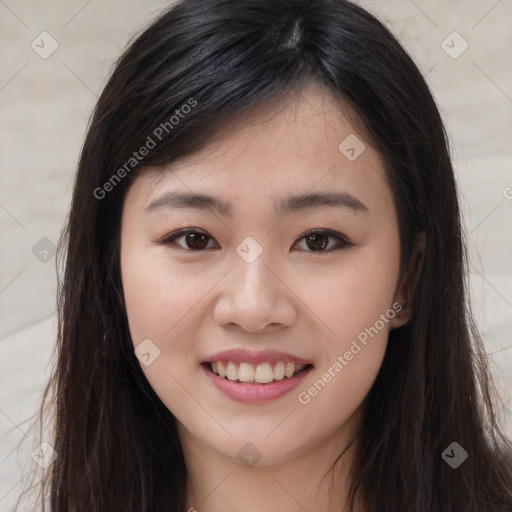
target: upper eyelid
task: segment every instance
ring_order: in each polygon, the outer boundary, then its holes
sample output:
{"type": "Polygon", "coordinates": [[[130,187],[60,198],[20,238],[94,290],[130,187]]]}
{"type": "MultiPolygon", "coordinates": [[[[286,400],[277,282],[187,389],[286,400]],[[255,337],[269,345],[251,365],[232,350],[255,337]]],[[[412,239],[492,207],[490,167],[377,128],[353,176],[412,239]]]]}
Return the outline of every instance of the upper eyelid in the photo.
{"type": "MultiPolygon", "coordinates": [[[[197,233],[206,235],[214,240],[214,237],[204,230],[197,228],[184,228],[176,231],[165,236],[162,240],[167,240],[172,238],[181,236],[185,235],[189,233],[197,233]]],[[[325,228],[311,228],[298,236],[298,240],[299,239],[309,234],[314,233],[318,233],[327,234],[335,237],[346,238],[344,234],[325,228]]]]}
{"type": "Polygon", "coordinates": [[[190,233],[195,233],[202,234],[207,236],[211,239],[216,241],[215,238],[206,232],[198,228],[183,228],[169,234],[165,236],[161,239],[156,242],[163,244],[170,243],[171,239],[173,241],[182,237],[190,233]]]}
{"type": "Polygon", "coordinates": [[[347,238],[344,234],[327,228],[311,228],[303,233],[298,237],[299,239],[311,233],[323,233],[336,237],[345,238],[343,239],[347,238]]]}

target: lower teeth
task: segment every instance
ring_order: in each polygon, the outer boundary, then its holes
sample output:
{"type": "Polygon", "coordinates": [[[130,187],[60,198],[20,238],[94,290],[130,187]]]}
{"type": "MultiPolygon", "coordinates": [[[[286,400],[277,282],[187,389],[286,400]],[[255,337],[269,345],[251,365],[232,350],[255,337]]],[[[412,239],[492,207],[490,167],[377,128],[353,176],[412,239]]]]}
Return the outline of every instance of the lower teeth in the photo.
{"type": "Polygon", "coordinates": [[[261,383],[254,381],[247,382],[243,382],[237,379],[238,380],[233,381],[229,379],[226,377],[223,378],[228,381],[233,382],[247,384],[265,385],[283,381],[289,379],[286,377],[280,380],[275,380],[274,378],[271,382],[265,383],[261,383]]]}

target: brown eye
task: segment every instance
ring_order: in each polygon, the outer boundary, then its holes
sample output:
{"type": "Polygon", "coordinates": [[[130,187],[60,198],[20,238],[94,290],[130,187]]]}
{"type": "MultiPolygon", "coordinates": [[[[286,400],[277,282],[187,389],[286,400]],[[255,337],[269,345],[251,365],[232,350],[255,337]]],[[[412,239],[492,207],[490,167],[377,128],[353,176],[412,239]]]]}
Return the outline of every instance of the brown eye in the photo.
{"type": "Polygon", "coordinates": [[[304,241],[303,247],[299,249],[309,252],[315,252],[326,253],[334,250],[341,249],[347,246],[352,245],[345,237],[338,233],[324,230],[320,230],[307,233],[300,238],[299,241],[304,241]],[[331,244],[331,240],[336,240],[335,244],[331,244]]]}
{"type": "Polygon", "coordinates": [[[167,245],[175,246],[179,250],[198,251],[202,251],[208,248],[208,244],[210,240],[214,240],[209,235],[195,230],[181,230],[165,238],[161,243],[167,245]]]}
{"type": "Polygon", "coordinates": [[[307,247],[314,251],[323,250],[328,246],[329,242],[329,235],[322,233],[315,233],[306,237],[305,236],[307,247]]]}
{"type": "Polygon", "coordinates": [[[189,233],[185,235],[185,239],[187,247],[191,249],[198,250],[204,249],[208,245],[208,241],[209,237],[201,233],[189,233]]]}

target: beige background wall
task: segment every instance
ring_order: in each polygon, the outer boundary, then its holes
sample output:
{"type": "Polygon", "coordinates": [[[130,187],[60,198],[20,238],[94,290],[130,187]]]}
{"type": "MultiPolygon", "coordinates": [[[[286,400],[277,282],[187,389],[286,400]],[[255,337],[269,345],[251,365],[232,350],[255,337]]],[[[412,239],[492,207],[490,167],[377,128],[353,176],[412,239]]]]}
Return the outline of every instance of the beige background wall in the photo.
{"type": "MultiPolygon", "coordinates": [[[[27,465],[31,452],[16,452],[15,447],[24,436],[39,399],[54,338],[56,281],[53,251],[68,209],[74,171],[88,117],[113,61],[130,36],[169,3],[164,1],[78,0],[68,1],[0,0],[0,226],[1,232],[0,291],[0,510],[7,510],[19,491],[19,464],[27,465]],[[59,47],[47,57],[54,44],[59,47]]],[[[453,153],[461,191],[472,261],[473,302],[506,406],[501,411],[504,421],[512,416],[512,390],[504,381],[512,376],[512,152],[512,24],[512,3],[505,0],[391,0],[384,2],[359,2],[380,16],[400,38],[427,77],[444,116],[453,145],[453,153]]]]}

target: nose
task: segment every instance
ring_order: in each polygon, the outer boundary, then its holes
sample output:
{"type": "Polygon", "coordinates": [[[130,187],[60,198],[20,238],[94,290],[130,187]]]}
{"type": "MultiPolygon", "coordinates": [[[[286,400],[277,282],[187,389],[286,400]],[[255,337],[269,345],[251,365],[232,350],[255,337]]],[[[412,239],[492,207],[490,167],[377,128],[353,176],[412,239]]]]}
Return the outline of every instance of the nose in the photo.
{"type": "Polygon", "coordinates": [[[240,329],[251,333],[278,330],[283,327],[292,325],[296,317],[296,304],[295,295],[287,285],[277,269],[264,255],[265,251],[254,261],[249,264],[235,253],[233,261],[233,268],[219,284],[219,296],[214,309],[214,318],[217,324],[226,328],[238,327],[240,329]]]}

